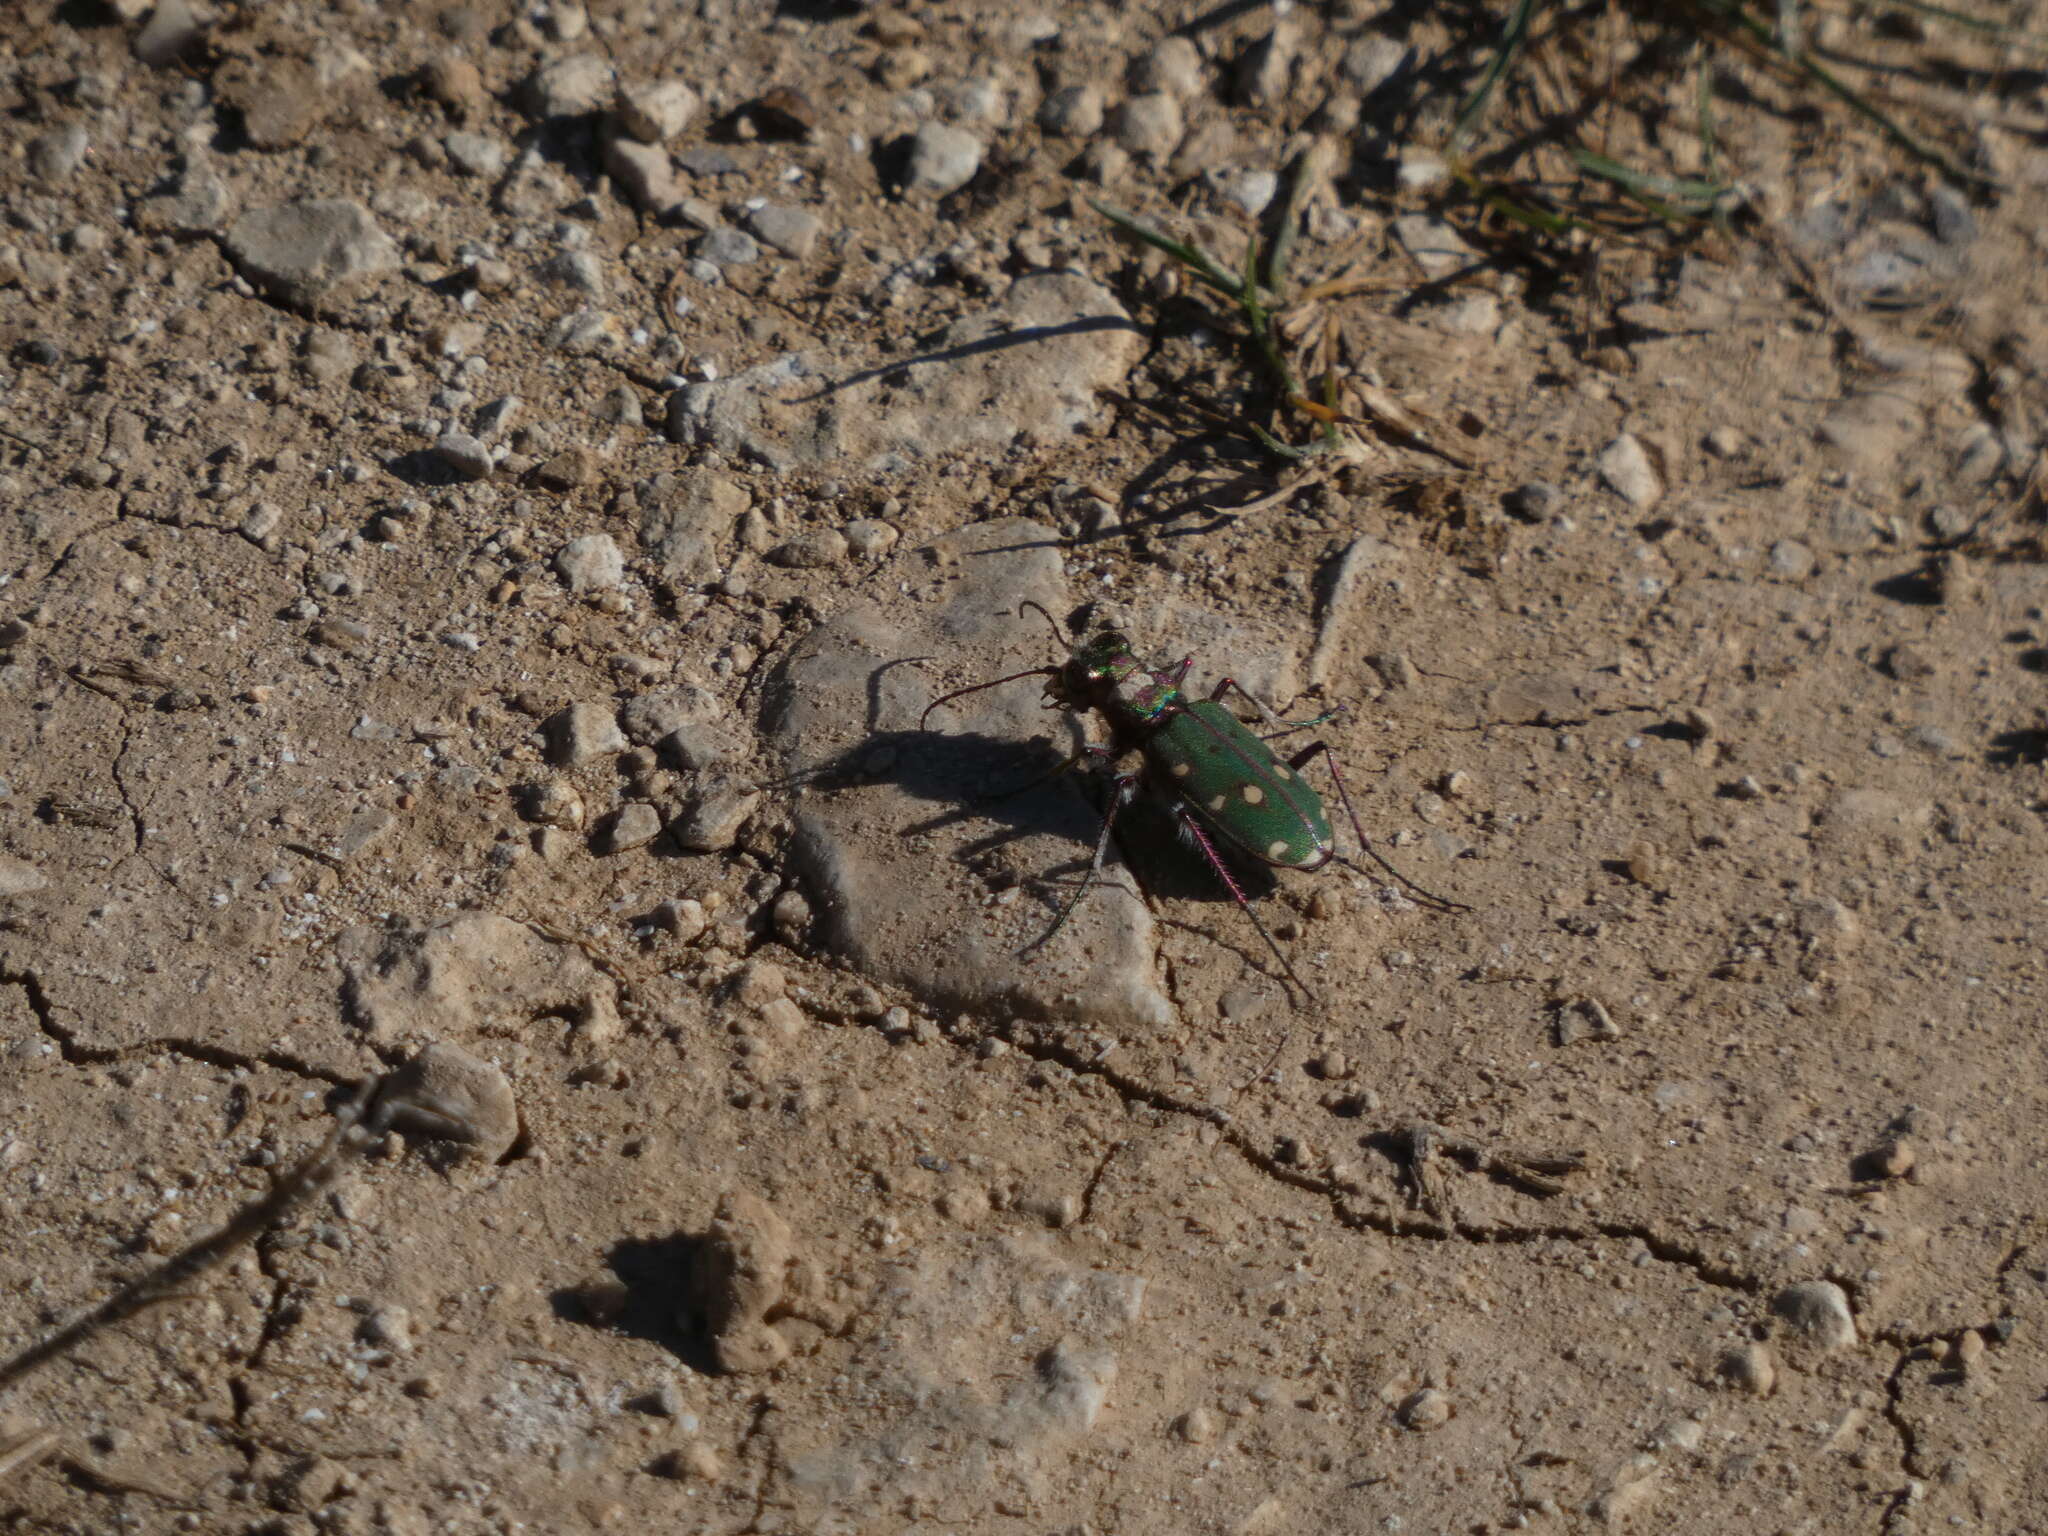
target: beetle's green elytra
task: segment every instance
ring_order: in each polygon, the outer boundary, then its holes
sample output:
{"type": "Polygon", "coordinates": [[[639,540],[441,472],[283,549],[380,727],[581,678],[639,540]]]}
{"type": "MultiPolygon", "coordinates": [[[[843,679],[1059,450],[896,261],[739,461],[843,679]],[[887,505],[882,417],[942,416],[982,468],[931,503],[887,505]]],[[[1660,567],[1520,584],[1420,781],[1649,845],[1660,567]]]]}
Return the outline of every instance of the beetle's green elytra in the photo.
{"type": "Polygon", "coordinates": [[[1147,740],[1144,751],[1175,789],[1219,833],[1240,850],[1267,863],[1310,871],[1322,868],[1335,855],[1333,833],[1319,794],[1216,700],[1199,699],[1186,703],[1147,740]]]}
{"type": "MultiPolygon", "coordinates": [[[[1216,843],[1270,865],[1315,872],[1337,858],[1332,827],[1320,796],[1302,777],[1302,768],[1322,756],[1362,851],[1379,860],[1364,834],[1331,748],[1320,739],[1282,761],[1266,742],[1321,723],[1331,715],[1280,724],[1274,735],[1263,739],[1229,712],[1221,700],[1232,689],[1258,704],[1233,678],[1224,677],[1207,698],[1188,699],[1182,691],[1193,657],[1163,671],[1144,666],[1121,633],[1106,629],[1071,652],[1064,664],[1029,669],[941,695],[927,706],[918,725],[923,729],[933,710],[950,700],[1027,677],[1043,677],[1046,707],[1102,715],[1110,728],[1110,743],[1086,745],[1054,771],[1059,775],[1091,759],[1105,764],[1137,754],[1143,768],[1110,776],[1110,795],[1089,872],[1033,949],[1051,941],[1099,876],[1118,814],[1144,790],[1160,799],[1181,836],[1195,846],[1279,962],[1286,977],[1304,996],[1313,996],[1250,903],[1216,843]]],[[[1037,603],[1036,607],[1059,637],[1059,628],[1037,603]]]]}

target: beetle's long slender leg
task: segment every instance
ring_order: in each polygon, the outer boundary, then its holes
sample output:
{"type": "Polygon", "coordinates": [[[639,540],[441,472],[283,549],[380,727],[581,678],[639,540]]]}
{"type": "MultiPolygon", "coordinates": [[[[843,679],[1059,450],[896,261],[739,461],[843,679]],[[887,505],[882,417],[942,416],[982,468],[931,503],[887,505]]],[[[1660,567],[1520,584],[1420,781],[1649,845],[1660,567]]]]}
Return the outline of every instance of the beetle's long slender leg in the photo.
{"type": "Polygon", "coordinates": [[[1300,977],[1277,942],[1262,922],[1230,870],[1213,845],[1191,808],[1183,802],[1176,801],[1171,809],[1174,818],[1204,856],[1235,902],[1270,948],[1288,979],[1303,996],[1313,1002],[1315,994],[1300,977]]]}
{"type": "Polygon", "coordinates": [[[1063,906],[1050,928],[1019,953],[1029,954],[1047,945],[1064,926],[1081,900],[1099,879],[1118,812],[1135,797],[1139,780],[1136,774],[1121,774],[1113,777],[1111,799],[1104,815],[1090,867],[1085,877],[1063,906]]]}
{"type": "Polygon", "coordinates": [[[1429,891],[1411,880],[1381,855],[1366,836],[1355,810],[1335,754],[1327,742],[1319,740],[1302,749],[1288,760],[1288,766],[1299,773],[1318,753],[1323,757],[1361,851],[1411,892],[1444,910],[1471,911],[1471,907],[1429,891]]]}
{"type": "Polygon", "coordinates": [[[1286,721],[1279,719],[1276,712],[1232,677],[1226,676],[1219,681],[1209,695],[1209,702],[1222,702],[1226,694],[1233,690],[1252,705],[1267,723],[1279,726],[1279,730],[1260,738],[1269,741],[1276,740],[1300,730],[1323,724],[1345,713],[1345,707],[1340,704],[1316,716],[1297,721],[1286,721]]]}

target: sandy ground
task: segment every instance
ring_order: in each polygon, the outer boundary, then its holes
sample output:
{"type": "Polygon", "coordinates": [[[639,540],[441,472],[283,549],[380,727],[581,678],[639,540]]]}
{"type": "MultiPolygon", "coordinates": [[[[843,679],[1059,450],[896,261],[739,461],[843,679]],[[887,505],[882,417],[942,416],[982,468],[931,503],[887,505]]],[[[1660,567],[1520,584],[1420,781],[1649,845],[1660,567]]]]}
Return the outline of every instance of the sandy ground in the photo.
{"type": "MultiPolygon", "coordinates": [[[[0,346],[0,1354],[29,1349],[114,1297],[146,1299],[0,1390],[0,1531],[1820,1532],[2048,1530],[2048,1207],[2041,1014],[2048,618],[2037,463],[2042,355],[2039,74],[1912,71],[1892,82],[2014,193],[1964,199],[1899,150],[1731,59],[1722,152],[1748,183],[1737,227],[1531,246],[1448,190],[1433,159],[1494,20],[1445,6],[909,5],[275,5],[216,13],[81,2],[20,6],[5,38],[0,346]],[[1060,659],[1028,597],[1083,631],[1113,625],[1204,693],[1228,673],[1330,743],[1382,864],[1278,875],[1256,906],[1300,988],[1240,912],[1142,827],[1086,900],[1055,943],[1026,955],[1086,866],[1096,819],[1080,781],[990,800],[1082,739],[1024,680],[920,716],[940,692],[1060,659]],[[1255,378],[1223,312],[1089,209],[1103,196],[1238,260],[1302,151],[1317,164],[1297,253],[1291,326],[1372,404],[1334,459],[1287,467],[1229,431],[1255,378]],[[409,1064],[403,1111],[211,1269],[179,1256],[305,1170],[359,1080],[409,1064]]],[[[1697,171],[1690,75],[1621,51],[1611,149],[1697,171]]],[[[1816,45],[1878,67],[1934,49],[1917,28],[1818,18],[1816,45]]]]}

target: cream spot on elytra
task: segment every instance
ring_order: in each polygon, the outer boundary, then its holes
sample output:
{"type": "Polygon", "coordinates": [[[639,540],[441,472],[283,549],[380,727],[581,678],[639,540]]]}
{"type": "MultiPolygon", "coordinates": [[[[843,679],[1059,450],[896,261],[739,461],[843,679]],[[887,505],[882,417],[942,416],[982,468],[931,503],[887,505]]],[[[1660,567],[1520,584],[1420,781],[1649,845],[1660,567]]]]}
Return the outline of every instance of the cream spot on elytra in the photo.
{"type": "Polygon", "coordinates": [[[1248,783],[1242,786],[1242,793],[1246,802],[1252,805],[1261,804],[1265,798],[1263,790],[1254,784],[1248,783]]]}
{"type": "Polygon", "coordinates": [[[1278,860],[1284,857],[1288,851],[1288,844],[1282,840],[1276,840],[1269,845],[1268,852],[1268,858],[1278,860]]]}

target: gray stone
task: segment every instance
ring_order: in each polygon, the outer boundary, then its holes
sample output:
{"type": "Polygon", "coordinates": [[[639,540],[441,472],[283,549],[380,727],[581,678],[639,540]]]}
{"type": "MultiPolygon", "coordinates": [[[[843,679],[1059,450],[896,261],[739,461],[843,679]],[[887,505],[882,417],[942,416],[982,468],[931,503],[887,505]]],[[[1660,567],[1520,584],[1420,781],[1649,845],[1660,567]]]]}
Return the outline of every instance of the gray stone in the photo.
{"type": "Polygon", "coordinates": [[[1165,161],[1179,144],[1184,132],[1184,121],[1179,99],[1163,90],[1133,96],[1122,102],[1114,114],[1113,131],[1118,145],[1130,154],[1147,156],[1156,161],[1165,161]]]}
{"type": "Polygon", "coordinates": [[[662,823],[659,812],[650,804],[636,801],[629,803],[599,822],[593,842],[594,851],[603,856],[635,850],[650,843],[661,833],[662,823]]]}
{"type": "Polygon", "coordinates": [[[911,458],[955,452],[1007,450],[1023,433],[1056,440],[1077,430],[1097,414],[1096,392],[1120,386],[1145,349],[1143,335],[1106,289],[1073,270],[1029,274],[1012,284],[1000,305],[950,325],[923,354],[892,369],[887,388],[878,372],[859,373],[835,385],[814,375],[805,356],[792,354],[726,379],[683,387],[668,400],[668,432],[673,441],[757,459],[775,469],[827,465],[851,455],[869,468],[885,468],[911,458]]]}
{"type": "Polygon", "coordinates": [[[1785,539],[1773,542],[1768,555],[1768,564],[1771,575],[1780,579],[1791,581],[1803,580],[1812,575],[1817,563],[1813,550],[1800,540],[1785,539]]]}
{"type": "Polygon", "coordinates": [[[509,1081],[501,1069],[455,1046],[439,1041],[430,1043],[384,1081],[379,1101],[394,1108],[393,1129],[466,1144],[480,1161],[495,1163],[509,1151],[519,1135],[518,1107],[509,1081]]]}
{"type": "Polygon", "coordinates": [[[769,563],[791,569],[825,569],[843,563],[848,553],[848,541],[837,529],[824,528],[810,530],[775,547],[765,556],[769,563]]]}
{"type": "Polygon", "coordinates": [[[661,212],[675,206],[683,196],[669,152],[660,144],[622,137],[613,139],[605,145],[604,158],[607,171],[637,207],[650,212],[661,212]]]}
{"type": "Polygon", "coordinates": [[[538,265],[535,273],[540,279],[592,296],[602,295],[605,287],[604,267],[595,253],[585,250],[560,251],[538,265]]]}
{"type": "Polygon", "coordinates": [[[753,237],[740,229],[722,226],[706,233],[695,242],[691,252],[699,259],[709,261],[721,267],[752,264],[760,258],[759,245],[753,237]]]}
{"type": "Polygon", "coordinates": [[[1056,137],[1089,138],[1101,130],[1106,115],[1102,91],[1094,84],[1079,84],[1059,88],[1048,96],[1039,110],[1037,121],[1043,131],[1056,137]]]}
{"type": "Polygon", "coordinates": [[[1794,1336],[1824,1351],[1833,1352],[1854,1346],[1859,1338],[1846,1293],[1839,1285],[1825,1280],[1791,1285],[1776,1294],[1771,1301],[1772,1312],[1783,1321],[1794,1336]]]}
{"type": "Polygon", "coordinates": [[[477,480],[488,477],[495,467],[491,451],[481,440],[467,433],[449,432],[437,440],[434,449],[435,455],[445,467],[460,479],[477,480]]]}
{"type": "Polygon", "coordinates": [[[684,770],[700,771],[734,761],[740,754],[739,744],[733,734],[724,727],[709,721],[681,722],[659,741],[659,748],[665,758],[684,770]]]}
{"type": "Polygon", "coordinates": [[[581,54],[558,60],[539,68],[527,81],[524,96],[528,111],[536,117],[581,116],[600,111],[610,103],[614,88],[614,69],[608,60],[598,54],[581,54]]]}
{"type": "Polygon", "coordinates": [[[883,558],[896,544],[900,536],[896,528],[888,523],[874,519],[855,519],[847,524],[843,531],[849,552],[858,559],[869,560],[883,558]]]}
{"type": "Polygon", "coordinates": [[[1182,100],[1194,97],[1202,88],[1200,52],[1192,39],[1180,34],[1162,39],[1132,65],[1129,76],[1130,89],[1137,93],[1165,93],[1182,100]]]}
{"type": "Polygon", "coordinates": [[[919,128],[913,137],[907,157],[904,180],[905,189],[943,197],[965,186],[978,171],[985,151],[980,140],[965,131],[942,123],[928,122],[919,128]]]}
{"type": "Polygon", "coordinates": [[[1641,510],[1654,506],[1664,493],[1663,485],[1644,445],[1631,433],[1624,432],[1608,444],[1597,459],[1602,481],[1634,507],[1641,510]]]}
{"type": "Polygon", "coordinates": [[[652,746],[684,726],[714,721],[722,710],[716,695],[690,684],[653,691],[628,701],[620,711],[619,724],[633,743],[652,746]]]}
{"type": "MultiPolygon", "coordinates": [[[[748,492],[735,482],[707,470],[688,470],[676,474],[668,485],[642,492],[639,540],[671,578],[685,583],[703,583],[714,579],[719,572],[718,549],[730,538],[735,520],[752,504],[748,492]]],[[[671,398],[671,437],[675,436],[675,405],[671,398]]]]}
{"type": "Polygon", "coordinates": [[[352,201],[321,199],[284,204],[247,213],[228,230],[225,243],[230,257],[248,280],[288,303],[309,309],[347,283],[397,269],[399,248],[380,228],[367,210],[352,201]]]}
{"type": "Polygon", "coordinates": [[[445,136],[441,142],[452,165],[463,174],[490,179],[495,179],[503,174],[511,159],[511,150],[502,140],[490,135],[466,131],[455,131],[445,136]]]}
{"type": "Polygon", "coordinates": [[[39,180],[53,183],[68,180],[84,162],[90,149],[90,140],[84,125],[77,122],[67,122],[45,131],[29,141],[26,156],[29,172],[39,180]]]}
{"type": "Polygon", "coordinates": [[[564,767],[578,768],[625,750],[629,744],[619,727],[613,706],[598,702],[580,702],[560,711],[544,722],[543,729],[548,739],[550,759],[564,767]]]}
{"type": "Polygon", "coordinates": [[[612,589],[620,585],[624,572],[623,556],[610,534],[599,532],[582,536],[565,545],[556,557],[556,568],[572,592],[579,593],[612,589]]]}
{"type": "Polygon", "coordinates": [[[147,231],[191,234],[216,233],[225,228],[236,204],[229,187],[215,171],[210,161],[196,156],[189,160],[167,192],[141,200],[137,207],[137,225],[147,231]]]}
{"type": "Polygon", "coordinates": [[[802,260],[812,252],[823,229],[823,221],[808,209],[770,204],[752,212],[748,219],[748,228],[763,243],[789,257],[802,260]]]}
{"type": "MultiPolygon", "coordinates": [[[[1048,745],[1037,691],[1027,686],[992,690],[950,703],[919,733],[919,714],[934,695],[1045,651],[1046,637],[1017,606],[1027,598],[1062,612],[1068,601],[1053,531],[1022,520],[971,525],[901,559],[932,600],[908,609],[857,602],[808,636],[767,689],[767,729],[793,777],[814,784],[796,806],[795,857],[816,912],[815,940],[850,958],[864,974],[912,989],[938,1006],[1161,1028],[1174,1018],[1157,976],[1152,918],[1119,867],[1082,902],[1061,932],[1031,955],[1018,952],[1045,934],[1062,891],[1033,883],[1007,898],[961,855],[989,835],[989,823],[970,810],[976,793],[1020,783],[1066,747],[1064,732],[1048,745]],[[898,663],[917,654],[948,658],[937,677],[898,663]],[[893,757],[877,749],[896,740],[904,745],[893,757]],[[919,826],[915,839],[891,829],[919,826]]],[[[1098,822],[1079,797],[1043,785],[1003,802],[992,818],[1009,836],[1008,861],[1023,871],[1070,869],[1092,849],[1098,822]]],[[[886,568],[871,589],[894,590],[886,568]]]]}
{"type": "Polygon", "coordinates": [[[670,830],[678,844],[688,852],[715,852],[730,848],[762,799],[759,791],[751,783],[731,775],[715,773],[702,776],[670,830]]]}
{"type": "Polygon", "coordinates": [[[679,135],[695,116],[702,104],[698,93],[682,81],[671,80],[624,86],[619,92],[616,114],[619,125],[631,137],[650,144],[664,143],[679,135]]]}

